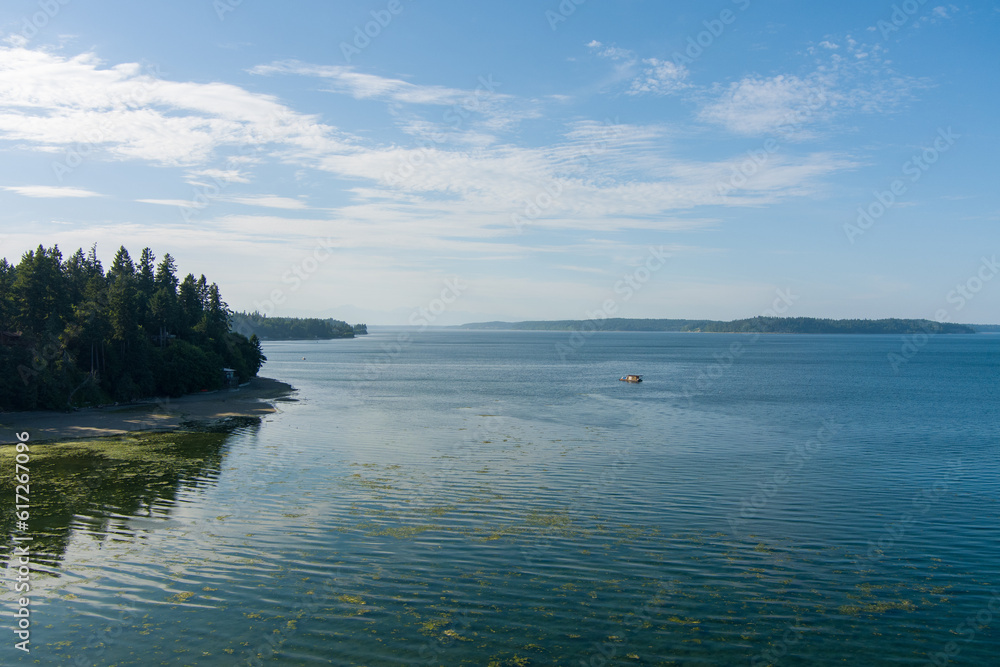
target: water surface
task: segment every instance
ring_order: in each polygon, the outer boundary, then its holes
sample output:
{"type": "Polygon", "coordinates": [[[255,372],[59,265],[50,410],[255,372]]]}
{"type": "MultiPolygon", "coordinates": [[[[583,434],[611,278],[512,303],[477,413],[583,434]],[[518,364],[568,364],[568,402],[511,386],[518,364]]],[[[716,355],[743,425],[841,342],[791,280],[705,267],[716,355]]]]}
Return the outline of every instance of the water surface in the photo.
{"type": "MultiPolygon", "coordinates": [[[[185,665],[274,664],[398,665],[699,664],[911,664],[953,658],[955,664],[994,664],[1000,619],[1000,471],[998,467],[1000,337],[937,336],[897,370],[886,359],[902,345],[899,337],[598,333],[571,340],[566,332],[424,332],[373,334],[356,340],[267,343],[264,374],[292,383],[300,392],[261,424],[223,434],[175,434],[67,450],[33,463],[35,562],[31,656],[5,648],[4,664],[185,665]],[[645,375],[639,385],[616,381],[625,372],[645,375]]],[[[6,522],[13,501],[4,485],[0,505],[6,522]]]]}

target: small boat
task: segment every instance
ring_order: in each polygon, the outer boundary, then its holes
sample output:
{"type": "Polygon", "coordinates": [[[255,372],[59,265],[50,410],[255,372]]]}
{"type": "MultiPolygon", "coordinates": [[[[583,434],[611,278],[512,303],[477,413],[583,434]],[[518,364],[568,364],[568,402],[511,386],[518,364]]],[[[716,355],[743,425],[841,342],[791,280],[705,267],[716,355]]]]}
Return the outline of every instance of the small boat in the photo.
{"type": "Polygon", "coordinates": [[[642,375],[637,375],[631,374],[620,378],[620,381],[637,383],[642,382],[642,375]]]}

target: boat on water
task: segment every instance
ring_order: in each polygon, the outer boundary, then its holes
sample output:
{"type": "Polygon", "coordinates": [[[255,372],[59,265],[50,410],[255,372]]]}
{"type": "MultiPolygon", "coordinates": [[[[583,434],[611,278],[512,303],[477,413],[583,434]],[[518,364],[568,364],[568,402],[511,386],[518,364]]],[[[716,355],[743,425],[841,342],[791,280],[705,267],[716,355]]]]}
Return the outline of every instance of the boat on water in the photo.
{"type": "Polygon", "coordinates": [[[620,378],[620,381],[637,383],[642,382],[642,375],[629,374],[620,378]]]}

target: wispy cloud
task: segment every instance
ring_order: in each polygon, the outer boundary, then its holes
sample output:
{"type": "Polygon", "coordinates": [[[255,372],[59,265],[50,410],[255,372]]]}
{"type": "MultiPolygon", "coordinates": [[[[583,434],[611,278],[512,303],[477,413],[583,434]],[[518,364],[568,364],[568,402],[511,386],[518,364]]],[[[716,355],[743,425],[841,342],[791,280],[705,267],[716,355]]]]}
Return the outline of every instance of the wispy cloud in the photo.
{"type": "Polygon", "coordinates": [[[630,95],[639,95],[643,94],[664,95],[674,93],[689,87],[685,80],[688,75],[687,69],[670,61],[666,61],[653,58],[648,58],[642,60],[642,73],[632,80],[630,88],[626,92],[630,95]]]}
{"type": "Polygon", "coordinates": [[[959,7],[952,4],[947,6],[937,6],[933,8],[932,12],[937,18],[948,19],[952,17],[959,11],[959,7]]]}
{"type": "MultiPolygon", "coordinates": [[[[251,183],[250,178],[242,171],[238,169],[226,169],[211,168],[207,169],[197,169],[187,171],[189,178],[188,182],[194,184],[201,184],[205,178],[213,181],[225,183],[251,183]]],[[[237,164],[240,160],[229,159],[228,162],[237,164]]],[[[241,156],[233,156],[237,158],[241,156]]]]}
{"type": "Polygon", "coordinates": [[[809,132],[801,127],[803,121],[826,107],[831,91],[823,80],[805,80],[795,76],[778,75],[770,78],[747,77],[731,84],[720,93],[717,99],[703,108],[700,113],[700,118],[705,121],[721,125],[733,133],[747,135],[758,135],[783,131],[787,126],[788,132],[796,136],[812,136],[809,132]]]}
{"type": "Polygon", "coordinates": [[[599,57],[610,60],[615,63],[617,80],[627,82],[626,94],[635,96],[647,94],[660,96],[675,93],[690,86],[685,80],[689,73],[685,66],[672,62],[655,58],[639,58],[636,53],[630,50],[592,40],[586,46],[599,57]]]}
{"type": "Polygon", "coordinates": [[[250,206],[256,206],[292,210],[300,210],[309,208],[307,204],[301,200],[273,195],[257,195],[253,196],[235,196],[226,198],[227,201],[250,206]]]}
{"type": "MultiPolygon", "coordinates": [[[[821,192],[823,180],[855,165],[847,156],[829,153],[773,156],[744,187],[719,194],[745,156],[698,158],[678,155],[670,146],[670,133],[661,125],[606,123],[577,116],[563,121],[546,140],[530,143],[506,121],[538,110],[534,102],[495,92],[455,124],[444,116],[476,91],[416,84],[357,72],[350,68],[284,61],[254,68],[257,74],[293,74],[319,77],[356,99],[377,99],[391,105],[401,131],[399,144],[369,139],[298,112],[269,95],[253,93],[232,85],[161,80],[134,63],[106,66],[91,54],[69,57],[22,49],[2,49],[0,64],[0,138],[48,151],[85,141],[101,159],[175,166],[178,180],[196,186],[190,199],[143,197],[138,203],[199,209],[204,223],[231,226],[236,221],[269,236],[293,223],[275,216],[226,216],[239,205],[299,212],[312,207],[305,199],[253,190],[256,169],[289,168],[333,181],[342,196],[327,218],[296,223],[304,230],[331,235],[346,247],[405,247],[484,258],[519,257],[541,250],[521,241],[513,216],[527,219],[527,229],[613,233],[624,230],[676,230],[716,225],[717,218],[692,213],[704,206],[758,206],[821,192]]],[[[746,132],[767,129],[816,81],[808,78],[748,79],[740,92],[746,132]]],[[[621,90],[628,95],[665,95],[686,86],[687,70],[653,58],[640,59],[627,50],[591,43],[601,56],[631,69],[621,90]]],[[[50,188],[35,196],[70,196],[81,189],[50,188]]],[[[715,121],[742,127],[720,111],[715,121]]]]}
{"type": "Polygon", "coordinates": [[[570,271],[584,273],[605,274],[609,273],[608,270],[600,268],[569,265],[556,265],[554,268],[570,271]]]}
{"type": "Polygon", "coordinates": [[[0,48],[0,139],[33,143],[45,148],[83,144],[112,158],[148,160],[168,165],[197,165],[208,161],[221,148],[275,144],[314,145],[320,140],[328,146],[348,143],[333,128],[319,124],[314,116],[296,113],[269,95],[252,93],[231,84],[168,81],[155,77],[155,70],[133,62],[107,67],[94,55],[89,53],[67,58],[39,50],[20,48],[0,48]]]}
{"type": "Polygon", "coordinates": [[[332,93],[348,95],[357,100],[377,100],[393,105],[394,113],[405,119],[414,117],[401,110],[405,107],[411,115],[418,107],[450,107],[439,112],[436,121],[439,131],[449,125],[465,130],[477,124],[496,129],[507,129],[525,119],[540,117],[540,112],[536,103],[530,100],[523,100],[502,92],[504,82],[496,80],[492,74],[484,74],[471,81],[469,88],[456,88],[437,85],[416,84],[405,80],[360,72],[351,66],[311,64],[295,60],[286,60],[255,66],[249,70],[251,74],[264,75],[281,74],[320,78],[332,93]]]}
{"type": "Polygon", "coordinates": [[[192,207],[192,204],[191,200],[163,199],[136,199],[137,202],[164,206],[185,207],[192,207]]]}
{"type": "Polygon", "coordinates": [[[79,198],[102,197],[105,195],[87,189],[72,187],[50,186],[38,185],[36,186],[5,186],[1,188],[4,190],[14,192],[23,196],[38,198],[79,198]]]}
{"type": "Polygon", "coordinates": [[[915,91],[927,87],[927,81],[902,75],[894,71],[883,46],[862,44],[848,35],[839,43],[826,39],[808,50],[808,54],[815,57],[814,69],[805,74],[779,74],[771,76],[748,75],[725,86],[716,86],[698,114],[701,120],[722,126],[735,134],[750,135],[779,134],[788,139],[813,138],[823,124],[852,113],[887,113],[897,110],[913,99],[915,91]]]}
{"type": "Polygon", "coordinates": [[[250,73],[259,75],[286,74],[309,76],[322,78],[328,82],[331,91],[350,95],[356,99],[380,99],[409,104],[452,105],[464,101],[469,95],[468,91],[433,85],[418,85],[399,79],[388,78],[360,72],[349,66],[321,65],[310,64],[294,60],[287,60],[256,66],[250,69],[250,73]]]}

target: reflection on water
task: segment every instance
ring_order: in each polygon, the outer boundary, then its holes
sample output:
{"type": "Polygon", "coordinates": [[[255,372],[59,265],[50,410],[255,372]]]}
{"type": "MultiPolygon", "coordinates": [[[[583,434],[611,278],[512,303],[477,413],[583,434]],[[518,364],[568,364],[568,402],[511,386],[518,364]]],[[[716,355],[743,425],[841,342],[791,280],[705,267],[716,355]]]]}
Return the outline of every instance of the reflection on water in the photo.
{"type": "MultiPolygon", "coordinates": [[[[180,432],[176,433],[149,433],[63,443],[30,443],[30,531],[35,562],[50,567],[50,574],[58,574],[57,565],[68,547],[74,530],[83,531],[101,542],[113,535],[118,540],[134,535],[136,529],[168,518],[179,494],[214,481],[220,472],[227,436],[224,432],[180,432]]],[[[0,479],[0,531],[7,537],[15,535],[15,483],[12,476],[2,475],[0,479]]],[[[0,446],[0,470],[14,470],[15,446],[0,446]]]]}
{"type": "Polygon", "coordinates": [[[727,341],[695,336],[595,336],[572,364],[553,358],[553,336],[453,333],[419,337],[373,380],[364,370],[381,351],[377,334],[364,340],[271,345],[268,371],[300,388],[299,398],[256,427],[225,434],[171,434],[32,449],[34,550],[47,555],[37,582],[32,655],[12,657],[13,664],[175,665],[284,664],[392,665],[707,664],[910,664],[952,649],[959,664],[990,664],[1000,625],[998,501],[997,408],[992,396],[998,361],[986,338],[933,342],[899,379],[878,365],[894,339],[773,337],[752,349],[724,377],[688,401],[682,387],[727,341]],[[647,381],[635,387],[616,382],[624,367],[645,371],[647,381]]]}

